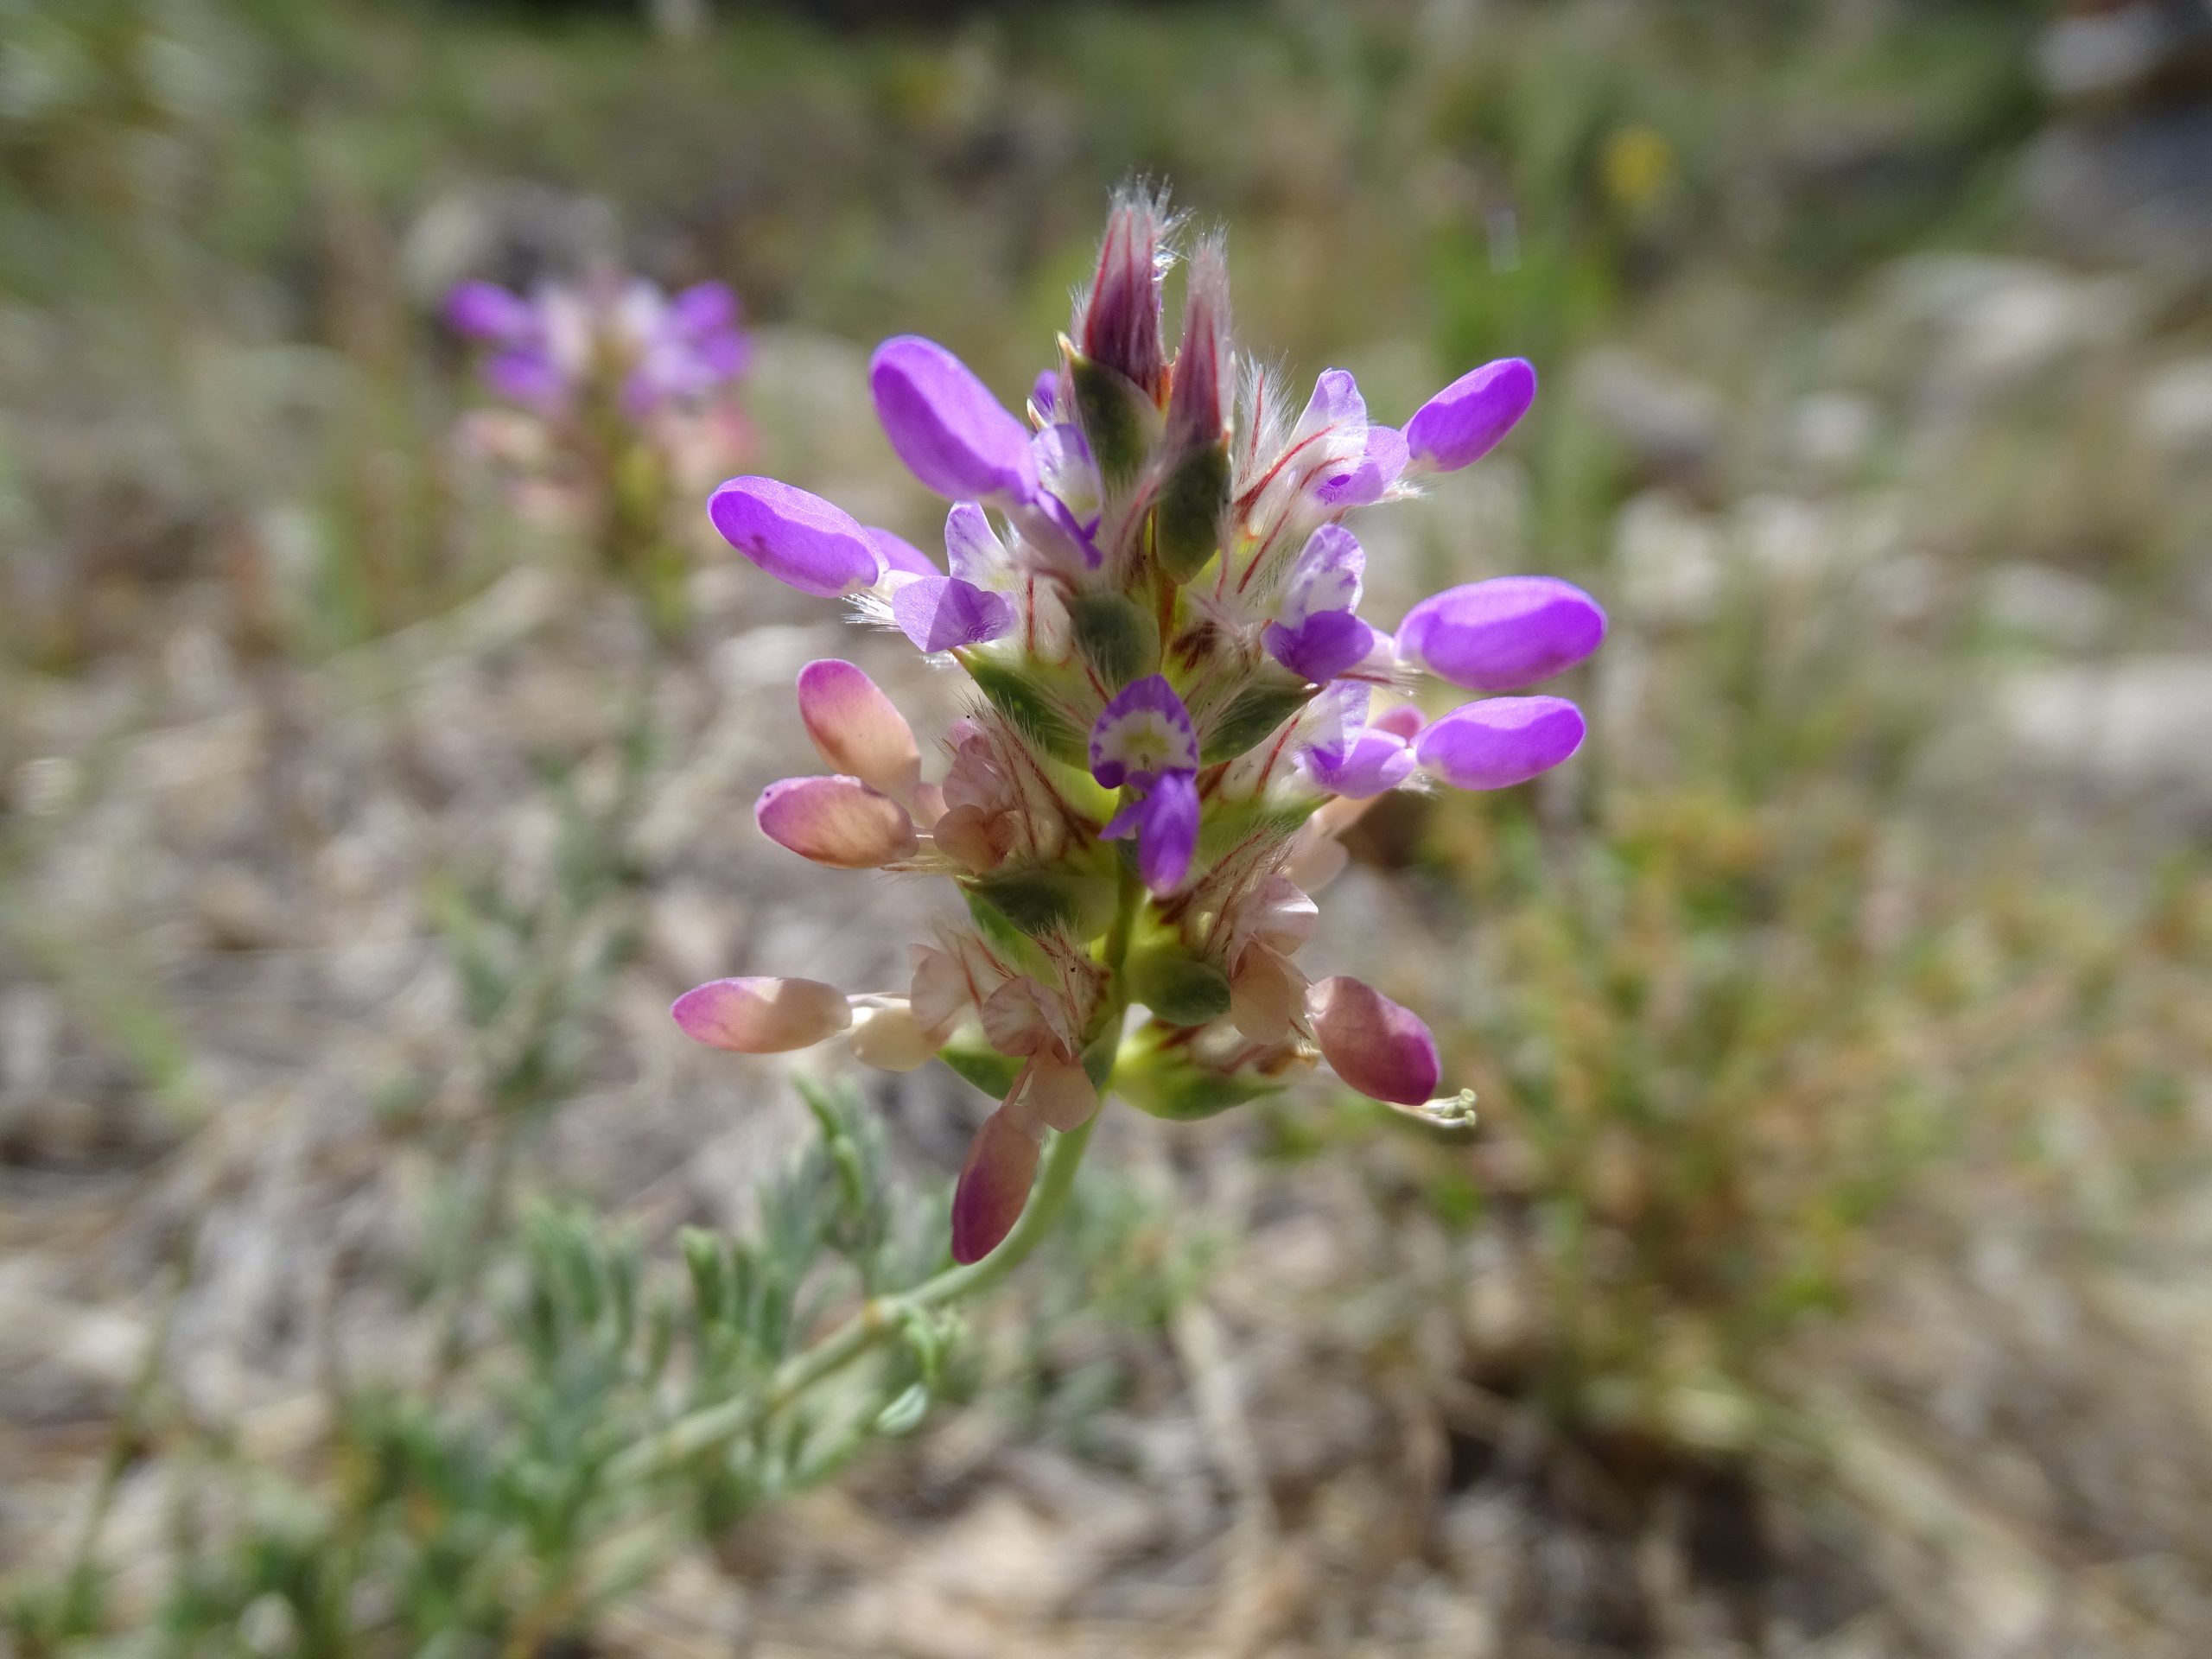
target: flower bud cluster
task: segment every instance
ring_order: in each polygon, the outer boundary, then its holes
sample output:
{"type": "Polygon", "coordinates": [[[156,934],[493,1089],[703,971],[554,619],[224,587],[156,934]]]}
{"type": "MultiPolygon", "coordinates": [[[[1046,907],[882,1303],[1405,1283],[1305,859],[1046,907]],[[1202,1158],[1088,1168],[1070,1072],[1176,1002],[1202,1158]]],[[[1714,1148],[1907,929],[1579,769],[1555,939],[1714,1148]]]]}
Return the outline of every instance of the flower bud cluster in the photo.
{"type": "Polygon", "coordinates": [[[1365,557],[1345,513],[1411,493],[1421,476],[1469,466],[1503,438],[1534,398],[1535,373],[1517,359],[1480,366],[1428,399],[1402,430],[1372,422],[1351,373],[1330,369],[1294,412],[1268,372],[1236,362],[1220,245],[1202,241],[1190,257],[1178,350],[1167,354],[1161,321],[1171,224],[1154,199],[1128,193],[1114,205],[1096,278],[1019,420],[949,351],[917,336],[887,340],[874,355],[869,384],[890,444],[918,480],[950,501],[944,563],[802,491],[763,477],[730,479],[709,504],[713,524],[750,562],[796,589],[849,602],[973,683],[972,703],[947,735],[943,776],[925,781],[919,742],[887,696],[852,663],[814,662],[798,677],[800,716],[830,772],[771,785],[756,811],[768,836],[817,863],[937,875],[958,887],[965,914],[915,948],[906,995],[848,996],[810,980],[734,979],[699,987],[676,1004],[677,1023],[700,1041],[751,1053],[802,1047],[848,1030],[861,1060],[900,1071],[938,1055],[1001,1100],[972,1144],[955,1197],[954,1255],[967,1262],[990,1252],[1020,1217],[1048,1133],[1080,1128],[1109,1092],[1166,1118],[1202,1117],[1265,1093],[1320,1062],[1370,1097],[1448,1118],[1436,1042],[1418,1016],[1353,978],[1309,979],[1295,957],[1315,928],[1317,893],[1345,861],[1338,836],[1376,798],[1397,788],[1497,789],[1526,781],[1573,754],[1585,734],[1580,711],[1556,696],[1487,695],[1429,720],[1411,697],[1422,674],[1471,692],[1513,693],[1573,666],[1597,648],[1606,626],[1598,605],[1570,583],[1536,575],[1473,582],[1423,600],[1389,633],[1359,615],[1365,557]]]}
{"type": "Polygon", "coordinates": [[[575,284],[548,282],[523,295],[481,280],[463,283],[446,297],[445,321],[457,334],[483,348],[479,376],[499,406],[474,411],[461,429],[463,449],[495,467],[519,505],[537,519],[606,540],[618,556],[657,539],[670,496],[696,497],[752,449],[752,430],[733,393],[752,353],[734,290],[721,283],[702,283],[671,296],[650,282],[603,271],[575,284]]]}

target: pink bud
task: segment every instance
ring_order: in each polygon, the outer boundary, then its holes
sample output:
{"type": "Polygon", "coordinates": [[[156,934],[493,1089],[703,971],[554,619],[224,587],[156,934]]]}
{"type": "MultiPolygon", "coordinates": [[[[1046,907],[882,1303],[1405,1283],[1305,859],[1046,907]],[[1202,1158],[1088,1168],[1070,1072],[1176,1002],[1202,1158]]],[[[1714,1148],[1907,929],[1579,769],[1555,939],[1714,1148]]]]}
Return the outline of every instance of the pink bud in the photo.
{"type": "Polygon", "coordinates": [[[1373,1098],[1398,1104],[1419,1105],[1436,1095],[1441,1066],[1433,1035],[1418,1016],[1357,979],[1338,976],[1316,983],[1309,995],[1308,1010],[1323,1056],[1350,1087],[1373,1098]]]}
{"type": "Polygon", "coordinates": [[[1025,1208],[1039,1158],[1041,1131],[1031,1128],[1009,1109],[1002,1106],[988,1117],[972,1142],[957,1185],[952,1208],[952,1251],[955,1261],[965,1266],[983,1259],[1004,1240],[1025,1208]]]}
{"type": "Polygon", "coordinates": [[[835,776],[784,779],[768,786],[755,806],[755,818],[764,833],[787,849],[817,862],[843,868],[874,868],[912,857],[919,848],[912,821],[903,807],[855,777],[835,776]]]}
{"type": "Polygon", "coordinates": [[[885,693],[857,666],[839,659],[821,659],[806,664],[797,681],[801,718],[819,753],[837,771],[856,777],[871,787],[899,800],[911,799],[920,779],[918,743],[909,725],[885,693]]]}
{"type": "Polygon", "coordinates": [[[832,986],[804,978],[737,977],[710,982],[685,993],[671,1006],[671,1016],[686,1034],[708,1046],[734,1052],[760,1054],[786,1052],[812,1046],[845,1028],[851,1020],[847,996],[832,986]]]}

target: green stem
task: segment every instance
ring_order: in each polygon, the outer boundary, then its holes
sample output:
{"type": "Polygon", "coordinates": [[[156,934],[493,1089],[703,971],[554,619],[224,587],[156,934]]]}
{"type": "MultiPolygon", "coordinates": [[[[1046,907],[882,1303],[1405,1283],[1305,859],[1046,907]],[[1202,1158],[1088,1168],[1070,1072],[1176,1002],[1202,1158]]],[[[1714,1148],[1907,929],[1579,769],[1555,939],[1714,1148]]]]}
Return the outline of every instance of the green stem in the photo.
{"type": "MultiPolygon", "coordinates": [[[[604,1478],[614,1489],[669,1470],[728,1444],[901,1331],[911,1316],[986,1293],[1020,1265],[1056,1224],[1070,1194],[1097,1118],[1096,1114],[1077,1128],[1054,1135],[1045,1154],[1040,1175],[1015,1225],[995,1250],[979,1262],[946,1269],[908,1292],[871,1299],[831,1335],[781,1364],[760,1395],[746,1395],[694,1411],[650,1439],[636,1443],[607,1465],[604,1478]]],[[[1104,944],[1104,964],[1110,976],[1106,1001],[1109,1020],[1117,1020],[1128,1001],[1122,969],[1146,894],[1134,866],[1124,865],[1120,878],[1116,916],[1104,944]]]]}
{"type": "Polygon", "coordinates": [[[1056,1223],[1065,1206],[1096,1121],[1095,1117],[1075,1130],[1056,1135],[1045,1155],[1039,1180],[1020,1217],[1002,1243],[981,1262],[945,1270],[906,1293],[871,1298],[837,1332],[780,1365],[763,1392],[720,1402],[691,1413],[651,1439],[635,1444],[607,1465],[603,1479],[615,1489],[676,1467],[726,1445],[901,1331],[906,1319],[918,1313],[961,1301],[989,1290],[1027,1258],[1056,1223]]]}

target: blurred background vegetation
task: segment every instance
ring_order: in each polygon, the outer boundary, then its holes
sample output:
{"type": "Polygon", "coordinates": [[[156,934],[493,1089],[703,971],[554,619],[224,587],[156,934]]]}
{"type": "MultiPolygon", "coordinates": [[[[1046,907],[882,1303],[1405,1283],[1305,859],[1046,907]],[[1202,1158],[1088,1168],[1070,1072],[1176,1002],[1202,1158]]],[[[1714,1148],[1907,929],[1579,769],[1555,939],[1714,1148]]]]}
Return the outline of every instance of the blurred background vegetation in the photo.
{"type": "Polygon", "coordinates": [[[2212,1634],[2212,13],[2196,0],[1260,0],[1117,5],[294,3],[292,0],[0,0],[0,1567],[17,1653],[899,1654],[2198,1656],[2212,1634]],[[1573,766],[1510,795],[1394,800],[1363,823],[1312,953],[1429,1014],[1482,1121],[1452,1135],[1316,1095],[1180,1127],[1115,1115],[1057,1249],[957,1327],[916,1329],[866,1391],[654,1487],[603,1478],[666,1388],[735,1389],[852,1289],[912,1276],[902,1217],[934,1205],[982,1102],[936,1070],[800,1101],[785,1070],[685,1052],[661,1010],[685,984],[780,960],[845,984],[893,983],[912,900],[790,872],[743,810],[793,751],[790,674],[852,639],[702,544],[680,627],[481,486],[453,440],[477,392],[436,308],[462,276],[521,283],[611,258],[667,284],[726,278],[747,303],[756,463],[928,542],[933,514],[872,427],[864,355],[892,331],[943,340],[1016,404],[1086,273],[1108,190],[1139,173],[1228,232],[1242,340],[1304,375],[1343,364],[1388,421],[1475,360],[1527,355],[1546,391],[1505,453],[1368,526],[1376,616],[1451,580],[1546,569],[1588,585],[1615,629],[1580,687],[1593,739],[1573,766]]]}

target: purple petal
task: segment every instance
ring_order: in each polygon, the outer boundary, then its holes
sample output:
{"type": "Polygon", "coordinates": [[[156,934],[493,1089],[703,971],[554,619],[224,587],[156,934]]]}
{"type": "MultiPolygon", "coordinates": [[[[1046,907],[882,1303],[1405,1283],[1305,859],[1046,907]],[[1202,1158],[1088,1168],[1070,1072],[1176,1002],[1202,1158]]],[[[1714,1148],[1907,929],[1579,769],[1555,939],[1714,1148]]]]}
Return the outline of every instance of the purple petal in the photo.
{"type": "Polygon", "coordinates": [[[1541,681],[1580,663],[1598,648],[1606,631],[1605,613],[1591,596],[1572,583],[1548,576],[1503,577],[1458,587],[1421,601],[1409,612],[1396,637],[1401,654],[1447,682],[1472,690],[1512,690],[1541,681]]]}
{"type": "Polygon", "coordinates": [[[925,486],[951,499],[1027,501],[1037,493],[1037,477],[1027,429],[997,402],[980,380],[946,348],[917,336],[899,336],[882,342],[871,362],[870,384],[880,419],[894,451],[925,486]]]}
{"type": "Polygon", "coordinates": [[[1101,832],[1103,839],[1124,839],[1133,835],[1137,838],[1139,874],[1149,892],[1163,897],[1179,889],[1187,877],[1193,855],[1201,817],[1194,777],[1184,772],[1162,774],[1146,795],[1125,806],[1101,832]]]}
{"type": "Polygon", "coordinates": [[[694,359],[711,379],[717,383],[739,378],[751,364],[752,348],[750,335],[734,330],[709,333],[695,340],[692,349],[694,359]]]}
{"type": "Polygon", "coordinates": [[[1002,569],[1007,563],[1007,553],[982,507],[974,502],[957,503],[948,514],[944,535],[951,575],[963,580],[981,584],[1002,569]]]}
{"type": "Polygon", "coordinates": [[[1380,499],[1402,475],[1410,458],[1407,439],[1398,429],[1381,425],[1368,426],[1364,450],[1356,467],[1323,481],[1315,493],[1322,503],[1332,507],[1346,508],[1370,505],[1380,499]]]}
{"type": "Polygon", "coordinates": [[[963,1265],[978,1262],[995,1249],[1014,1225],[1027,1203],[1040,1154],[1039,1135],[1020,1122],[1008,1108],[1002,1106],[986,1119],[971,1144],[957,1185],[951,1211],[952,1251],[955,1261],[963,1265]]]}
{"type": "Polygon", "coordinates": [[[1309,992],[1308,1012],[1324,1058],[1350,1087],[1372,1098],[1404,1105],[1422,1105],[1435,1095],[1440,1077],[1440,1063],[1433,1035],[1420,1017],[1355,978],[1338,976],[1318,982],[1309,992]]]}
{"type": "Polygon", "coordinates": [[[1454,787],[1473,790],[1504,788],[1525,782],[1571,757],[1581,745],[1587,728],[1576,705],[1558,697],[1497,697],[1462,706],[1428,725],[1414,742],[1416,759],[1424,768],[1454,787]]]}
{"type": "Polygon", "coordinates": [[[873,526],[863,526],[863,533],[881,560],[885,569],[907,572],[918,575],[936,575],[941,574],[936,563],[922,550],[887,529],[873,526]]]}
{"type": "Polygon", "coordinates": [[[1313,683],[1324,683],[1363,661],[1373,646],[1375,635],[1371,627],[1351,611],[1321,611],[1293,629],[1271,622],[1262,632],[1264,648],[1287,670],[1313,683]]]}
{"type": "Polygon", "coordinates": [[[1407,424],[1404,434],[1411,457],[1441,473],[1459,469],[1481,458],[1497,444],[1529,410],[1538,387],[1533,366],[1522,359],[1497,360],[1470,372],[1428,399],[1407,424]]]}
{"type": "Polygon", "coordinates": [[[1412,774],[1415,766],[1414,755],[1405,739],[1386,730],[1371,728],[1357,734],[1344,748],[1315,748],[1303,757],[1304,766],[1317,785],[1326,791],[1354,799],[1366,799],[1399,786],[1412,774]]]}
{"type": "Polygon", "coordinates": [[[1059,374],[1058,370],[1041,371],[1033,385],[1029,401],[1038,413],[1049,420],[1054,411],[1057,401],[1059,374]]]}
{"type": "Polygon", "coordinates": [[[480,370],[485,384],[494,394],[507,400],[543,412],[558,407],[570,391],[567,378],[550,355],[534,346],[524,346],[501,352],[486,359],[480,370]]]}
{"type": "Polygon", "coordinates": [[[1366,426],[1366,405],[1351,372],[1335,368],[1325,370],[1317,378],[1315,389],[1294,430],[1294,437],[1303,437],[1329,428],[1354,424],[1366,426]]]}
{"type": "Polygon", "coordinates": [[[1164,677],[1156,674],[1134,682],[1109,702],[1095,723],[1090,736],[1089,756],[1093,776],[1103,787],[1117,788],[1126,782],[1145,783],[1166,772],[1194,772],[1199,758],[1194,728],[1185,707],[1164,677]]]}
{"type": "Polygon", "coordinates": [[[1324,524],[1313,531],[1290,569],[1276,620],[1292,628],[1319,613],[1351,611],[1361,597],[1364,565],[1364,551],[1352,533],[1338,524],[1324,524]]]}
{"type": "Polygon", "coordinates": [[[850,1025],[850,1006],[845,995],[830,985],[804,978],[743,977],[713,981],[685,993],[672,1004],[671,1015],[685,1034],[703,1044],[732,1052],[757,1054],[781,1052],[812,1046],[850,1025]]]}
{"type": "Polygon", "coordinates": [[[675,296],[669,308],[673,320],[687,332],[702,335],[733,329],[739,317],[739,302],[734,289],[721,282],[706,282],[690,287],[675,296]]]}
{"type": "Polygon", "coordinates": [[[770,575],[801,591],[821,597],[838,597],[873,586],[881,576],[882,559],[864,530],[847,514],[825,500],[779,481],[762,477],[740,477],[725,481],[710,498],[708,512],[715,528],[735,550],[770,575]]]}
{"type": "Polygon", "coordinates": [[[913,855],[919,845],[912,820],[905,808],[855,777],[842,776],[787,779],[770,785],[755,804],[756,823],[770,838],[812,861],[842,868],[875,868],[913,855]]]}
{"type": "Polygon", "coordinates": [[[448,294],[444,306],[447,322],[457,332],[472,339],[512,344],[529,340],[538,332],[539,321],[537,311],[525,299],[500,286],[486,282],[474,281],[460,284],[448,294]]]}
{"type": "Polygon", "coordinates": [[[892,600],[893,618],[919,651],[932,653],[982,643],[1011,631],[1016,621],[1015,607],[1007,596],[982,589],[963,580],[933,575],[921,577],[898,588],[892,600]]]}

